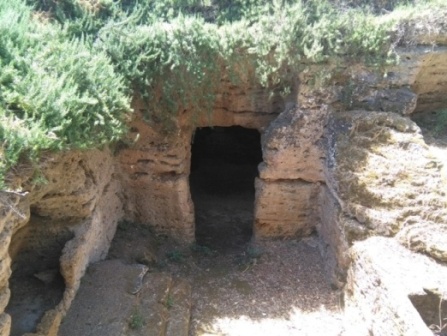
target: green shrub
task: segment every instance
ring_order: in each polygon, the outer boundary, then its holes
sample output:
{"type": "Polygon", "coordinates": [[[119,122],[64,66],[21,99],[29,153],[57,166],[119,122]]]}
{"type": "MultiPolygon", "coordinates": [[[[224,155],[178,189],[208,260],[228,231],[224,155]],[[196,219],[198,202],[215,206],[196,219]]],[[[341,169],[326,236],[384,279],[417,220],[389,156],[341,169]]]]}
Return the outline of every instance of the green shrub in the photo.
{"type": "Polygon", "coordinates": [[[168,133],[172,129],[178,113],[184,110],[194,111],[194,118],[211,111],[222,80],[237,84],[248,81],[251,87],[259,86],[270,92],[288,92],[297,73],[314,63],[337,62],[363,62],[375,67],[380,67],[396,60],[394,49],[400,42],[407,29],[423,24],[427,31],[436,31],[442,28],[442,18],[447,8],[447,2],[440,0],[422,0],[414,4],[409,0],[376,0],[371,3],[361,0],[318,0],[312,1],[272,0],[124,0],[13,0],[0,2],[0,181],[4,180],[4,174],[22,158],[38,159],[42,151],[92,147],[116,141],[125,133],[130,110],[129,103],[132,95],[139,94],[146,102],[145,117],[168,133]],[[435,12],[438,19],[433,22],[429,19],[435,12]]]}
{"type": "Polygon", "coordinates": [[[168,127],[178,111],[184,109],[191,109],[200,113],[211,109],[216,89],[220,83],[221,71],[219,66],[220,56],[219,35],[214,25],[205,24],[202,19],[180,16],[168,23],[158,22],[151,25],[113,27],[113,23],[104,27],[99,36],[102,41],[100,47],[111,56],[118,72],[125,74],[130,84],[146,101],[148,118],[168,127]]]}
{"type": "Polygon", "coordinates": [[[154,120],[169,128],[179,111],[188,109],[199,115],[211,111],[217,90],[223,78],[228,78],[234,83],[247,80],[271,90],[286,91],[290,88],[293,75],[307,64],[327,61],[333,58],[367,61],[372,64],[386,63],[390,58],[391,41],[387,34],[392,23],[379,24],[372,14],[362,9],[351,9],[341,12],[329,2],[324,0],[286,4],[282,1],[269,1],[233,1],[231,6],[220,8],[215,23],[207,23],[203,17],[185,14],[178,6],[168,10],[163,6],[155,6],[153,2],[148,2],[146,7],[136,7],[123,24],[110,19],[99,31],[97,47],[111,56],[118,72],[124,74],[135,90],[146,100],[148,120],[154,120]],[[248,73],[242,73],[240,69],[253,69],[253,76],[247,78],[248,73]],[[148,7],[156,9],[149,15],[148,7]]]}
{"type": "Polygon", "coordinates": [[[44,23],[31,19],[31,10],[18,0],[7,4],[0,4],[0,156],[0,181],[8,169],[19,161],[21,156],[25,155],[32,160],[38,159],[40,153],[45,150],[57,150],[94,147],[117,140],[124,134],[126,114],[130,111],[128,89],[123,77],[116,72],[107,55],[93,49],[82,39],[69,38],[61,26],[44,23]]]}

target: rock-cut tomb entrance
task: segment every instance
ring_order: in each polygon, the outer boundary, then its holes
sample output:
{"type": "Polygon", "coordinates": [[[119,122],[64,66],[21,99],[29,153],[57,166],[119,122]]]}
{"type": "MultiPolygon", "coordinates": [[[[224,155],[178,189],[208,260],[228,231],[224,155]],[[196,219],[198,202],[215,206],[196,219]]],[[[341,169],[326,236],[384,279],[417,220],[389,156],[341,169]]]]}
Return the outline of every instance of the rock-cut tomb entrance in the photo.
{"type": "Polygon", "coordinates": [[[255,179],[258,174],[258,166],[262,159],[262,153],[259,131],[238,126],[230,127],[209,127],[197,128],[193,135],[191,163],[190,188],[195,210],[195,238],[197,244],[220,250],[243,246],[251,239],[253,232],[253,216],[255,196],[255,179]]]}

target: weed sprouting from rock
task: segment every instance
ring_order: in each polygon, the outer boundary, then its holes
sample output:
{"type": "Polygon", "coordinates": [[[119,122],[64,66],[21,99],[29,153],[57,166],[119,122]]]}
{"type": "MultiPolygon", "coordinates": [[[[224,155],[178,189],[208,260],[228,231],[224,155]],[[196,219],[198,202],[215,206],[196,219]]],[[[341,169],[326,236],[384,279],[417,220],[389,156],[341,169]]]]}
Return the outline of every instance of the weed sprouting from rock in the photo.
{"type": "Polygon", "coordinates": [[[195,244],[194,243],[191,247],[191,250],[198,253],[208,257],[213,256],[217,253],[213,250],[206,246],[195,244]]]}
{"type": "Polygon", "coordinates": [[[172,295],[170,294],[168,294],[165,305],[166,305],[167,308],[170,309],[174,307],[174,299],[172,295]]]}
{"type": "Polygon", "coordinates": [[[171,262],[180,263],[184,261],[185,256],[182,251],[176,249],[166,253],[166,255],[167,259],[171,262]]]}
{"type": "Polygon", "coordinates": [[[129,321],[129,327],[133,330],[137,330],[141,329],[144,325],[145,323],[144,318],[141,312],[137,309],[135,309],[132,314],[129,321]]]}

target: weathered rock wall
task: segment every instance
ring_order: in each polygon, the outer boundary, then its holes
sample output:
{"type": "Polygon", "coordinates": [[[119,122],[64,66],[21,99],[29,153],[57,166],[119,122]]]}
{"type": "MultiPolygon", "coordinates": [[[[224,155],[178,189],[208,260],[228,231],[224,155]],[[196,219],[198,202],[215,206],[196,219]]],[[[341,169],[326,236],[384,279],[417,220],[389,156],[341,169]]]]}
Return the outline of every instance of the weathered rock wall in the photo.
{"type": "MultiPolygon", "coordinates": [[[[156,232],[170,235],[184,242],[192,242],[194,238],[194,209],[189,190],[189,181],[191,150],[191,142],[195,127],[222,126],[239,126],[258,129],[262,134],[263,163],[259,167],[259,178],[256,183],[255,218],[254,230],[256,238],[277,237],[293,237],[309,234],[315,230],[319,184],[324,178],[323,170],[324,152],[321,140],[328,114],[328,109],[324,107],[302,110],[291,104],[282,112],[285,104],[275,100],[269,100],[266,92],[249,86],[235,87],[224,85],[212,113],[208,116],[193,116],[194,111],[184,111],[176,122],[175,129],[167,134],[155,123],[148,123],[141,113],[132,121],[130,139],[135,139],[134,143],[118,150],[117,157],[121,167],[123,187],[126,200],[126,217],[130,220],[150,225],[156,232]]],[[[136,98],[133,105],[136,111],[144,111],[144,103],[136,98]]]]}
{"type": "MultiPolygon", "coordinates": [[[[447,204],[441,173],[441,164],[429,151],[416,124],[406,118],[390,113],[353,111],[334,116],[330,123],[328,139],[333,144],[328,153],[328,181],[336,194],[346,215],[358,221],[365,231],[363,236],[372,235],[394,236],[403,228],[415,223],[430,222],[441,223],[447,219],[447,211],[443,210],[447,204]]],[[[359,234],[356,238],[363,238],[359,234]]]]}
{"type": "MultiPolygon", "coordinates": [[[[321,219],[318,225],[318,231],[325,241],[322,251],[327,258],[332,281],[342,286],[349,264],[349,248],[353,242],[375,235],[397,235],[401,242],[421,251],[428,250],[439,259],[444,250],[443,244],[437,242],[433,247],[434,236],[444,237],[445,188],[440,173],[443,165],[431,155],[419,131],[419,127],[407,117],[416,112],[421,113],[447,106],[445,99],[445,68],[447,51],[445,47],[423,46],[428,37],[417,32],[414,26],[415,31],[412,40],[416,45],[399,48],[400,64],[388,68],[384,76],[362,64],[342,65],[327,64],[312,66],[310,71],[299,75],[299,88],[297,94],[298,106],[302,109],[320,109],[327,106],[331,112],[323,137],[326,143],[323,147],[324,174],[318,212],[321,219]],[[319,75],[326,79],[319,85],[314,85],[319,75]]],[[[443,38],[438,36],[437,41],[443,42],[443,38]]]]}
{"type": "MultiPolygon", "coordinates": [[[[237,88],[224,81],[221,87],[212,113],[204,115],[196,115],[194,111],[184,110],[173,125],[174,129],[167,133],[163,131],[160,124],[147,122],[142,113],[138,113],[131,124],[131,133],[129,137],[131,145],[120,148],[117,153],[117,158],[121,171],[121,180],[125,197],[126,219],[149,225],[158,233],[167,234],[185,243],[190,243],[194,241],[194,206],[190,194],[189,181],[191,154],[191,143],[194,131],[198,127],[221,126],[240,126],[254,129],[263,130],[276,117],[283,107],[282,101],[270,100],[268,94],[263,90],[257,87],[252,87],[247,81],[237,88]]],[[[143,100],[135,98],[133,105],[135,111],[144,111],[145,107],[143,100]]]]}
{"type": "Polygon", "coordinates": [[[441,261],[445,261],[446,246],[443,242],[447,220],[447,209],[446,186],[441,174],[442,165],[437,158],[432,155],[424,141],[417,125],[407,118],[392,113],[363,111],[353,111],[344,113],[334,114],[330,119],[327,131],[328,148],[326,165],[327,187],[322,204],[322,218],[320,232],[328,244],[327,253],[336,253],[329,259],[337,260],[338,270],[346,270],[348,265],[345,260],[347,249],[353,242],[377,235],[383,236],[396,237],[405,245],[428,254],[441,261]],[[440,239],[432,239],[434,234],[440,239]],[[344,245],[346,250],[340,250],[344,245]]]}
{"type": "MultiPolygon", "coordinates": [[[[3,313],[9,299],[8,279],[11,274],[10,268],[11,264],[10,251],[14,254],[20,253],[20,245],[27,241],[17,242],[13,250],[9,251],[11,240],[19,229],[27,225],[33,225],[29,221],[30,213],[45,219],[70,225],[60,224],[60,230],[66,230],[68,226],[74,237],[65,246],[60,257],[60,271],[64,279],[66,288],[62,301],[52,310],[47,312],[37,328],[37,335],[56,335],[59,324],[75,295],[83,275],[89,263],[103,259],[106,255],[118,221],[123,216],[119,182],[114,178],[115,168],[112,153],[108,149],[82,152],[79,151],[47,156],[42,162],[40,174],[47,182],[43,184],[27,187],[26,179],[32,176],[22,175],[23,193],[2,193],[0,200],[2,211],[0,233],[2,239],[1,250],[1,258],[2,262],[0,271],[1,285],[0,313],[2,325],[0,335],[9,335],[10,321],[9,315],[3,313]]],[[[42,244],[51,243],[52,236],[35,230],[33,240],[42,239],[42,244]]],[[[58,230],[56,225],[53,229],[58,230]]]]}
{"type": "Polygon", "coordinates": [[[190,145],[192,130],[188,128],[180,128],[175,132],[167,135],[146,123],[141,115],[132,121],[131,130],[138,138],[132,146],[120,149],[116,157],[122,170],[121,177],[126,209],[126,219],[149,225],[159,233],[165,233],[177,238],[187,241],[192,241],[194,237],[194,220],[193,207],[189,191],[188,180],[190,165],[190,145]]]}
{"type": "Polygon", "coordinates": [[[444,48],[431,49],[419,47],[402,53],[402,64],[389,70],[387,78],[380,78],[364,69],[353,74],[344,89],[334,85],[325,89],[319,100],[312,97],[311,90],[304,90],[301,98],[305,104],[330,104],[334,111],[329,118],[324,137],[326,142],[325,185],[320,194],[320,220],[317,229],[324,242],[321,247],[332,282],[337,287],[345,287],[346,311],[350,325],[348,335],[431,335],[428,325],[439,322],[433,316],[439,316],[439,302],[447,297],[444,283],[447,246],[447,186],[443,170],[443,163],[426,143],[419,127],[407,116],[415,111],[423,113],[447,106],[445,99],[444,48]],[[408,250],[421,253],[429,257],[423,257],[408,250]],[[383,240],[376,236],[391,237],[383,240]]]}
{"type": "Polygon", "coordinates": [[[320,247],[320,251],[325,261],[325,267],[330,281],[332,285],[338,288],[342,288],[346,280],[346,271],[349,267],[351,261],[349,251],[351,245],[353,240],[349,235],[349,228],[354,224],[351,219],[343,214],[340,204],[326,185],[325,186],[321,189],[319,203],[319,220],[317,224],[317,230],[319,234],[323,239],[320,247]]]}
{"type": "Polygon", "coordinates": [[[410,69],[416,72],[415,73],[414,81],[410,83],[412,90],[419,96],[415,113],[416,112],[432,111],[438,108],[444,108],[447,104],[447,98],[445,94],[447,90],[447,82],[446,78],[447,74],[447,47],[443,47],[429,52],[425,50],[420,50],[414,51],[405,55],[407,62],[413,61],[416,69],[410,69]]]}
{"type": "MultiPolygon", "coordinates": [[[[314,231],[317,218],[317,203],[319,183],[324,180],[323,167],[324,155],[321,140],[329,109],[321,106],[304,110],[295,107],[296,97],[289,97],[292,103],[287,105],[284,100],[275,96],[271,100],[270,93],[261,88],[254,86],[247,80],[236,86],[224,81],[222,82],[213,111],[205,115],[196,115],[194,111],[183,110],[176,121],[174,130],[167,135],[157,123],[148,123],[141,113],[132,121],[130,139],[137,139],[131,145],[118,151],[117,157],[121,167],[123,186],[126,197],[126,217],[130,220],[147,224],[154,228],[156,232],[168,234],[184,242],[192,242],[194,238],[194,209],[189,190],[189,181],[191,150],[191,142],[195,128],[214,126],[239,126],[259,130],[262,135],[263,162],[260,166],[259,178],[256,183],[255,218],[254,230],[256,238],[277,237],[293,237],[309,234],[314,231]]],[[[145,107],[143,102],[136,98],[133,104],[136,111],[144,111],[145,107]]]]}
{"type": "MultiPolygon", "coordinates": [[[[392,78],[393,84],[406,85],[410,87],[413,92],[417,94],[417,104],[415,112],[432,111],[441,108],[445,108],[447,104],[447,98],[445,94],[447,90],[447,83],[446,79],[447,73],[447,47],[420,47],[402,52],[402,62],[400,68],[404,67],[408,70],[399,74],[396,78],[392,78]]],[[[397,73],[393,72],[392,77],[397,73]]]]}
{"type": "Polygon", "coordinates": [[[328,108],[303,110],[295,107],[291,107],[279,115],[264,132],[262,138],[263,162],[259,167],[259,177],[256,182],[256,190],[254,231],[256,238],[272,238],[305,236],[313,232],[318,218],[318,203],[319,183],[324,181],[323,167],[324,163],[324,151],[321,141],[328,114],[328,108]]]}
{"type": "Polygon", "coordinates": [[[348,335],[430,336],[434,334],[427,326],[440,324],[439,317],[446,318],[446,311],[439,311],[439,300],[447,297],[447,287],[445,281],[447,274],[447,268],[428,257],[412,252],[400,245],[393,238],[373,237],[364,241],[355,243],[351,251],[352,265],[349,270],[347,286],[345,292],[346,313],[349,318],[350,327],[348,335]],[[421,297],[425,302],[421,307],[421,297]]]}
{"type": "Polygon", "coordinates": [[[11,259],[8,252],[8,248],[10,244],[13,233],[26,224],[29,218],[29,206],[28,199],[24,194],[5,192],[0,192],[0,276],[0,336],[9,336],[11,323],[10,315],[3,313],[9,301],[10,295],[8,280],[11,274],[11,259]]]}

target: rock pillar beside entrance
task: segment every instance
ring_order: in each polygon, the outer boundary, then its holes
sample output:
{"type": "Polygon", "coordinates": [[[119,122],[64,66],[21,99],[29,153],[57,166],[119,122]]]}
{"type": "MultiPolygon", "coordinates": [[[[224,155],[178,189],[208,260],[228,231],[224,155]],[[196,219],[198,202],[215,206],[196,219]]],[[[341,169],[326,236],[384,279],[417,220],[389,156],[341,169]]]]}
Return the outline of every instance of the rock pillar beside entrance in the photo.
{"type": "Polygon", "coordinates": [[[278,238],[304,236],[308,235],[314,231],[318,216],[317,204],[320,185],[324,180],[323,167],[324,153],[321,143],[321,139],[326,122],[328,112],[326,108],[311,110],[305,110],[294,107],[286,110],[280,114],[276,120],[272,122],[263,135],[262,139],[263,161],[259,168],[259,178],[256,183],[255,217],[254,230],[256,238],[278,238]]]}
{"type": "MultiPolygon", "coordinates": [[[[124,189],[126,220],[148,225],[160,234],[166,234],[186,243],[194,241],[194,210],[189,188],[190,152],[192,127],[182,127],[176,124],[174,131],[164,132],[159,125],[151,124],[141,115],[137,115],[132,122],[128,142],[118,151],[117,155],[121,168],[121,178],[124,189]]],[[[138,110],[139,103],[137,101],[134,109],[138,110]]]]}

